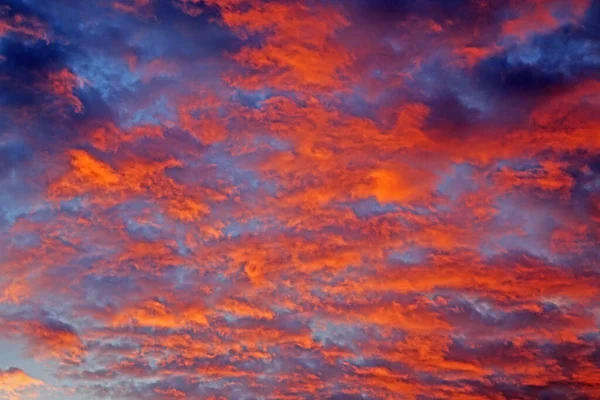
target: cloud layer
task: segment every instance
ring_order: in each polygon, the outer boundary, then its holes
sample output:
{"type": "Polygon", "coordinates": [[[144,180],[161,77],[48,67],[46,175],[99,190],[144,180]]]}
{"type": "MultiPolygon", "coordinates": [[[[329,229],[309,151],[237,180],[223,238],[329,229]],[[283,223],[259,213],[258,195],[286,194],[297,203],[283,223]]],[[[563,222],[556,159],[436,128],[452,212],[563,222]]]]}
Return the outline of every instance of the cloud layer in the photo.
{"type": "MultiPolygon", "coordinates": [[[[600,55],[600,2],[596,0],[541,0],[534,2],[483,0],[349,1],[191,0],[38,1],[7,0],[0,10],[0,340],[23,347],[23,358],[45,365],[61,386],[60,394],[48,389],[47,398],[174,399],[477,399],[600,398],[600,334],[600,55]]],[[[17,400],[49,386],[0,359],[0,394],[17,400]]]]}

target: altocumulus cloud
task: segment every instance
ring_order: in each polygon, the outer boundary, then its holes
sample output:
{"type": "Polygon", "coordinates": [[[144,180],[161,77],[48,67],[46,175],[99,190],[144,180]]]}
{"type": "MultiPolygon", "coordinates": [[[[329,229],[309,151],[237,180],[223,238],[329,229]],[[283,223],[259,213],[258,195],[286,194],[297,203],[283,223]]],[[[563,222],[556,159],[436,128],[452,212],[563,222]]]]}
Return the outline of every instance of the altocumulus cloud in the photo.
{"type": "Polygon", "coordinates": [[[0,360],[0,398],[86,399],[477,399],[600,398],[598,314],[600,303],[600,1],[592,0],[499,1],[495,0],[417,1],[171,0],[57,1],[7,0],[0,7],[0,342],[21,350],[20,355],[0,360]]]}

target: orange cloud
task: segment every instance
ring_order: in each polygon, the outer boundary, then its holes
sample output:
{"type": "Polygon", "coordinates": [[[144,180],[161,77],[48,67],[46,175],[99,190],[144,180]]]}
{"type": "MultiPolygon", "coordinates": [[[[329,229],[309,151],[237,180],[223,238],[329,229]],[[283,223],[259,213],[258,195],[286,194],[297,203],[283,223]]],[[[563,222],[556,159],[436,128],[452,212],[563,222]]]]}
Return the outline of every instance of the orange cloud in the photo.
{"type": "MultiPolygon", "coordinates": [[[[71,384],[76,395],[93,398],[269,398],[488,399],[557,397],[598,398],[595,358],[600,341],[596,332],[600,285],[597,265],[600,213],[597,59],[582,53],[596,47],[594,8],[586,1],[500,2],[379,1],[117,0],[105,4],[16,6],[1,9],[0,108],[7,113],[0,140],[0,339],[23,344],[26,357],[43,361],[63,386],[71,384]]],[[[48,389],[42,382],[14,369],[0,372],[0,396],[24,396],[48,389]]]]}
{"type": "Polygon", "coordinates": [[[10,5],[0,6],[0,36],[5,36],[10,33],[27,36],[39,40],[50,42],[50,28],[41,20],[33,16],[24,15],[18,12],[11,12],[12,10],[10,5]]]}
{"type": "Polygon", "coordinates": [[[516,18],[506,20],[502,27],[502,33],[506,36],[515,36],[520,40],[524,40],[530,35],[552,30],[567,22],[572,23],[579,20],[588,8],[590,4],[590,0],[580,0],[567,2],[560,0],[540,0],[528,3],[513,2],[514,6],[513,11],[517,14],[516,18]],[[554,16],[560,11],[560,7],[568,8],[569,15],[568,18],[562,20],[554,16]]]}
{"type": "Polygon", "coordinates": [[[28,375],[22,370],[18,368],[9,368],[5,370],[0,369],[0,393],[8,400],[12,400],[33,398],[37,398],[34,391],[30,390],[37,387],[46,385],[40,380],[32,377],[28,375]]]}
{"type": "Polygon", "coordinates": [[[250,7],[251,3],[246,1],[212,0],[207,3],[216,5],[220,8],[224,23],[246,38],[248,34],[263,33],[267,34],[261,47],[245,47],[233,56],[237,62],[250,68],[253,73],[245,77],[229,77],[234,85],[252,89],[262,86],[265,81],[272,87],[284,89],[305,86],[321,89],[336,88],[340,87],[340,79],[352,56],[346,52],[342,46],[335,42],[334,37],[336,31],[348,25],[348,20],[337,10],[326,6],[312,7],[291,3],[287,4],[265,2],[258,7],[250,7]]]}
{"type": "Polygon", "coordinates": [[[75,365],[81,362],[85,354],[85,347],[79,336],[72,327],[62,322],[50,319],[44,321],[28,320],[15,320],[3,318],[3,327],[0,333],[5,336],[13,339],[24,338],[28,343],[27,351],[30,356],[37,357],[50,357],[61,361],[70,365],[75,365]]]}

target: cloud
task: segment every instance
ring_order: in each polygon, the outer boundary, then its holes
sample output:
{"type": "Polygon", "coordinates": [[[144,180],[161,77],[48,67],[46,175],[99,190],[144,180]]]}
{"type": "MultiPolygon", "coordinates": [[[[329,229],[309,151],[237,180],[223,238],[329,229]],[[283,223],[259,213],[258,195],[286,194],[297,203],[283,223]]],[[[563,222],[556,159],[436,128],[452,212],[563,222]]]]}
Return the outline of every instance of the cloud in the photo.
{"type": "Polygon", "coordinates": [[[85,353],[84,345],[74,328],[68,324],[58,320],[49,317],[37,319],[35,318],[23,318],[19,316],[8,316],[2,318],[3,322],[2,335],[10,338],[14,338],[20,335],[28,342],[27,353],[33,357],[50,357],[69,364],[76,364],[80,362],[85,353]]]}
{"type": "Polygon", "coordinates": [[[30,398],[37,398],[34,394],[35,388],[46,385],[42,381],[34,378],[25,373],[24,371],[18,368],[12,367],[5,370],[0,369],[0,391],[8,400],[30,398]]]}
{"type": "Polygon", "coordinates": [[[0,8],[0,37],[12,35],[24,37],[28,39],[50,41],[51,29],[31,9],[18,1],[10,1],[0,8]]]}
{"type": "Polygon", "coordinates": [[[0,398],[61,397],[155,399],[187,398],[470,399],[598,398],[598,338],[600,208],[599,61],[598,1],[447,1],[139,0],[82,3],[60,0],[49,2],[11,1],[0,9],[0,195],[0,339],[5,346],[21,346],[23,362],[42,364],[53,378],[46,384],[17,369],[0,370],[0,398]]]}

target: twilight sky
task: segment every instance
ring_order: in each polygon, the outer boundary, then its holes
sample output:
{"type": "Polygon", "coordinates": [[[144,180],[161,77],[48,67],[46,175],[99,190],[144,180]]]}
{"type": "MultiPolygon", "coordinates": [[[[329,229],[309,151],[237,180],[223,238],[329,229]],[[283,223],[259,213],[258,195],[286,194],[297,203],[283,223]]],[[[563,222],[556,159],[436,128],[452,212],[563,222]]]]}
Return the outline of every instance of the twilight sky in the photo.
{"type": "Polygon", "coordinates": [[[84,400],[249,399],[494,399],[600,399],[600,0],[0,0],[0,399],[84,400]]]}

